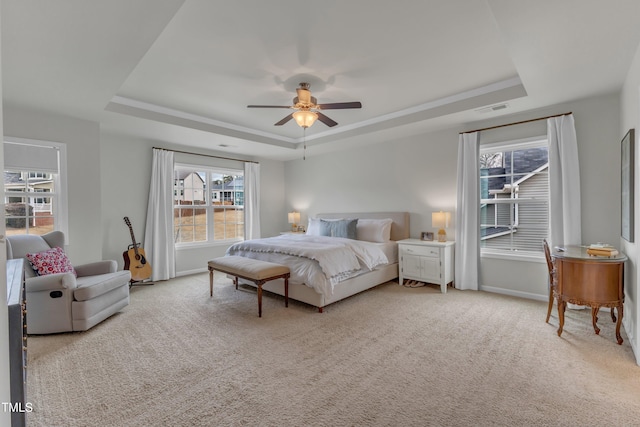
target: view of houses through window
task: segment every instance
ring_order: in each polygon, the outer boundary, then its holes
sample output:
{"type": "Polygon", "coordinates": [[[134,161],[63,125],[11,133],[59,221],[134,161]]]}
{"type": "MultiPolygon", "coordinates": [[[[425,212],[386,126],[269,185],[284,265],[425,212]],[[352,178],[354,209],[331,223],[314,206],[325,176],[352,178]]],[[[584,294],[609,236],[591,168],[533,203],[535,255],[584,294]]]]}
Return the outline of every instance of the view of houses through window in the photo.
{"type": "Polygon", "coordinates": [[[481,247],[483,251],[490,250],[526,253],[542,253],[542,242],[549,234],[549,182],[548,143],[546,139],[515,143],[482,146],[480,151],[481,217],[481,247]]]}
{"type": "Polygon", "coordinates": [[[174,181],[174,240],[175,244],[199,243],[238,239],[242,239],[244,235],[244,181],[243,172],[238,170],[230,170],[212,169],[196,166],[176,165],[174,181]]]}
{"type": "Polygon", "coordinates": [[[57,174],[32,171],[4,171],[4,177],[6,230],[7,234],[34,234],[41,235],[55,230],[55,209],[58,197],[55,191],[55,181],[57,174]]]}

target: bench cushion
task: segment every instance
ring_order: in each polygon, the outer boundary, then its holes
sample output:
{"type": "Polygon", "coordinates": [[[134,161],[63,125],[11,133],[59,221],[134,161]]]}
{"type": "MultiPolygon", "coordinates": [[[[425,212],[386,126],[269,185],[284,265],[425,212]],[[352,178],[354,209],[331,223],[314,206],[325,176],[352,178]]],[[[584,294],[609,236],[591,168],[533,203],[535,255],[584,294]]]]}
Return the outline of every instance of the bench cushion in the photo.
{"type": "Polygon", "coordinates": [[[283,265],[254,259],[237,256],[226,256],[213,259],[208,262],[208,268],[225,272],[232,275],[242,276],[252,280],[262,280],[290,273],[289,268],[283,265]]]}

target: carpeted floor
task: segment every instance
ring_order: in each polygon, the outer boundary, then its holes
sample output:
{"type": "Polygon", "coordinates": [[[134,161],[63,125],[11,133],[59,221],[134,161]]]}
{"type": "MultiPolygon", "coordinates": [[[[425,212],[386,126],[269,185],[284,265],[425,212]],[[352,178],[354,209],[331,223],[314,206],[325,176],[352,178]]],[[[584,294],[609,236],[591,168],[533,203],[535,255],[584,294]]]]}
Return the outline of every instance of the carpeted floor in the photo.
{"type": "Polygon", "coordinates": [[[328,307],[322,315],[314,308],[294,301],[285,309],[282,297],[265,295],[262,318],[258,318],[255,290],[246,287],[236,291],[228,278],[217,275],[213,297],[209,297],[208,274],[199,274],[132,289],[131,304],[120,313],[87,332],[28,337],[28,400],[35,410],[28,415],[28,426],[436,426],[637,425],[640,421],[640,371],[625,335],[622,347],[615,343],[614,326],[606,312],[601,315],[601,336],[594,335],[588,310],[568,312],[562,338],[556,336],[557,314],[552,315],[551,324],[545,324],[546,303],[480,292],[450,290],[442,295],[437,287],[405,288],[391,282],[328,307]]]}

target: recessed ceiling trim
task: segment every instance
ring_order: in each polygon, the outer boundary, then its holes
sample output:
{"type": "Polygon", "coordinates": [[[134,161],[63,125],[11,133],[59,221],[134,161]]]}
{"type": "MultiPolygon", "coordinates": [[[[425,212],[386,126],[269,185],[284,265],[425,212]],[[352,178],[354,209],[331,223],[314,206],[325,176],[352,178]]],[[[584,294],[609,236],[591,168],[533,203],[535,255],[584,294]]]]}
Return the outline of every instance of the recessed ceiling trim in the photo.
{"type": "MultiPolygon", "coordinates": [[[[511,88],[522,87],[522,83],[520,77],[516,77],[498,82],[453,95],[401,110],[349,125],[344,125],[337,129],[331,129],[324,132],[313,135],[307,137],[307,141],[311,141],[328,136],[363,128],[421,113],[475,98],[485,95],[502,91],[511,88]]],[[[302,138],[297,140],[302,143],[302,138]]]]}
{"type": "Polygon", "coordinates": [[[216,127],[225,128],[232,131],[251,134],[262,137],[270,138],[291,143],[296,142],[295,139],[236,125],[229,123],[173,109],[120,96],[114,96],[110,102],[106,109],[110,111],[120,112],[116,110],[116,106],[120,105],[163,115],[205,124],[216,127]]]}
{"type": "MultiPolygon", "coordinates": [[[[312,135],[306,136],[306,142],[316,144],[335,141],[337,136],[349,137],[356,132],[371,132],[382,129],[401,126],[410,121],[419,121],[505,101],[516,97],[527,96],[519,76],[456,94],[356,123],[342,126],[312,135]]],[[[146,119],[204,131],[292,149],[298,148],[305,138],[291,138],[232,124],[209,118],[120,96],[114,96],[105,109],[110,111],[146,119]]]]}

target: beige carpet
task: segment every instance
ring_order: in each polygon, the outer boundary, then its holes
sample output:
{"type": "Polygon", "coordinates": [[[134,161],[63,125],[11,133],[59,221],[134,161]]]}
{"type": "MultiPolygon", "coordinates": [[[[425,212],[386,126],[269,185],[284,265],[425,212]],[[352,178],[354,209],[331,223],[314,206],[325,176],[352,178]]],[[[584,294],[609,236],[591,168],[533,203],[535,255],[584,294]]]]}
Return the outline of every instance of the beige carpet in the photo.
{"type": "Polygon", "coordinates": [[[557,318],[555,312],[550,324],[545,324],[546,304],[487,293],[451,290],[443,296],[437,287],[408,288],[389,283],[325,308],[323,315],[308,305],[293,302],[285,309],[282,298],[269,294],[264,298],[263,317],[258,319],[255,290],[247,288],[236,291],[225,276],[217,276],[213,299],[209,297],[207,273],[132,289],[131,304],[122,312],[87,332],[29,337],[28,398],[35,410],[28,415],[29,426],[416,426],[638,425],[640,421],[640,372],[625,335],[622,347],[615,343],[614,329],[607,312],[601,315],[601,336],[593,334],[588,310],[568,312],[563,337],[556,336],[557,318]]]}

